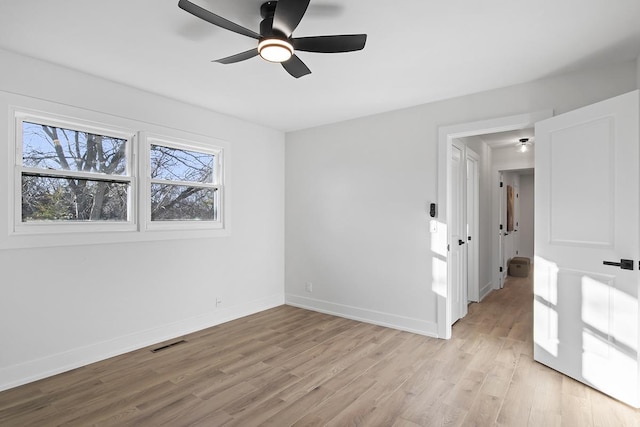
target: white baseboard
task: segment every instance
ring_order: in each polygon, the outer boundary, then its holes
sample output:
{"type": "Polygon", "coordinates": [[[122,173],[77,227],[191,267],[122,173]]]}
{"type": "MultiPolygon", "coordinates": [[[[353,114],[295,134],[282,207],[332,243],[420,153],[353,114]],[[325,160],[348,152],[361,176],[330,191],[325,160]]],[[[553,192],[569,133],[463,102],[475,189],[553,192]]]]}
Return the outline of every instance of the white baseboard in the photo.
{"type": "Polygon", "coordinates": [[[349,306],[296,295],[285,294],[285,304],[314,311],[387,327],[414,333],[431,337],[437,337],[437,325],[436,323],[389,313],[349,306]]]}
{"type": "Polygon", "coordinates": [[[492,281],[482,286],[479,291],[480,295],[479,301],[480,300],[481,301],[494,289],[494,285],[493,281],[492,281]]]}
{"type": "Polygon", "coordinates": [[[82,347],[74,348],[64,352],[6,367],[0,369],[0,391],[5,390],[83,366],[178,337],[285,304],[283,294],[278,294],[231,307],[218,309],[201,315],[138,332],[82,347]]]}

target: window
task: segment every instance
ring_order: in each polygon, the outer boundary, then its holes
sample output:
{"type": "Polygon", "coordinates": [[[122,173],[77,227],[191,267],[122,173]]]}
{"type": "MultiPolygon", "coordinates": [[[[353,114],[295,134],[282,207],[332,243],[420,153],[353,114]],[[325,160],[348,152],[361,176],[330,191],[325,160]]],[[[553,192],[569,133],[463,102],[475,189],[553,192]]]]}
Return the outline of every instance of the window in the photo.
{"type": "Polygon", "coordinates": [[[134,225],[132,204],[134,188],[131,160],[133,133],[126,133],[113,129],[102,129],[85,124],[59,120],[52,117],[40,117],[27,114],[16,114],[16,177],[15,230],[44,232],[57,231],[84,231],[109,224],[105,229],[134,225]]]}
{"type": "Polygon", "coordinates": [[[147,223],[148,228],[217,228],[222,226],[222,212],[221,208],[222,194],[222,149],[209,145],[148,137],[149,186],[147,223]]]}
{"type": "MultiPolygon", "coordinates": [[[[227,236],[230,232],[225,217],[224,154],[228,148],[225,142],[207,137],[100,113],[47,103],[41,110],[11,107],[16,123],[10,129],[10,136],[16,144],[8,144],[10,158],[14,159],[14,172],[8,188],[11,204],[7,245],[14,247],[103,243],[131,241],[227,236]],[[61,115],[41,112],[46,107],[61,111],[61,115]]],[[[37,106],[44,103],[33,101],[37,106]]]]}

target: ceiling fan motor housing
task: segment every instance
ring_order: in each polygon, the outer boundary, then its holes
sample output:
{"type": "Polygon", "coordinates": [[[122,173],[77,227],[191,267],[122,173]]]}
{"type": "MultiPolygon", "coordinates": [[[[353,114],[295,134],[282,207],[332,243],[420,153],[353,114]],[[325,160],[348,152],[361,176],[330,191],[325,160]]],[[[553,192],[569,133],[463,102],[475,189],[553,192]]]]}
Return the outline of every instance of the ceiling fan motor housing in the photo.
{"type": "Polygon", "coordinates": [[[280,38],[286,40],[288,39],[288,35],[284,34],[273,27],[273,21],[277,3],[277,1],[269,1],[262,4],[260,10],[260,14],[263,19],[260,24],[260,33],[263,38],[267,38],[271,37],[280,38]]]}
{"type": "Polygon", "coordinates": [[[262,18],[266,18],[270,17],[273,18],[275,11],[277,3],[277,1],[267,1],[261,5],[260,12],[262,18]]]}
{"type": "Polygon", "coordinates": [[[267,61],[280,63],[289,60],[294,53],[294,48],[288,36],[278,29],[274,28],[274,19],[277,3],[277,1],[269,1],[261,4],[260,12],[263,19],[260,24],[260,33],[261,37],[258,44],[258,51],[261,57],[267,61]]]}

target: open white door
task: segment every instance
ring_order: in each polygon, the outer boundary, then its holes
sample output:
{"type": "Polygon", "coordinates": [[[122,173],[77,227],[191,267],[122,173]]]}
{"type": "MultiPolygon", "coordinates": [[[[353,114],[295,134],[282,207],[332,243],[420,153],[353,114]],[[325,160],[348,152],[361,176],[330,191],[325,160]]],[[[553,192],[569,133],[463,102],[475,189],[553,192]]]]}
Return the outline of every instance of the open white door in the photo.
{"type": "Polygon", "coordinates": [[[452,292],[451,295],[451,325],[467,314],[467,281],[466,248],[466,231],[465,214],[464,210],[465,206],[464,197],[465,197],[464,172],[464,146],[455,142],[452,146],[451,169],[451,224],[450,228],[451,232],[450,242],[450,268],[452,292]]]}
{"type": "Polygon", "coordinates": [[[505,244],[506,222],[506,187],[504,187],[504,177],[502,172],[499,172],[499,180],[500,184],[499,197],[499,219],[498,221],[499,227],[496,228],[498,233],[498,259],[500,263],[498,274],[498,286],[500,290],[504,287],[504,279],[507,273],[507,267],[504,262],[505,254],[505,244]]]}
{"type": "Polygon", "coordinates": [[[639,93],[636,91],[536,123],[534,326],[534,359],[632,406],[640,408],[639,331],[639,312],[640,206],[639,93]],[[618,263],[623,265],[607,265],[602,262],[618,263]]]}

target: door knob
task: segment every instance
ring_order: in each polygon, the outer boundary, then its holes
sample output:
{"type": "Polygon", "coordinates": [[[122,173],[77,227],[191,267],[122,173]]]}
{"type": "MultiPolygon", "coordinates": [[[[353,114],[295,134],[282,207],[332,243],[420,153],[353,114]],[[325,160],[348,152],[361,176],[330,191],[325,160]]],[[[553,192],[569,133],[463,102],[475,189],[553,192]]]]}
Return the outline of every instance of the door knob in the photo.
{"type": "Polygon", "coordinates": [[[621,259],[620,262],[607,261],[603,261],[604,266],[605,265],[614,266],[620,267],[622,269],[629,270],[633,270],[634,268],[634,264],[633,260],[625,259],[621,259]]]}
{"type": "Polygon", "coordinates": [[[458,244],[461,245],[465,244],[465,242],[463,240],[459,239],[458,244]]]}

